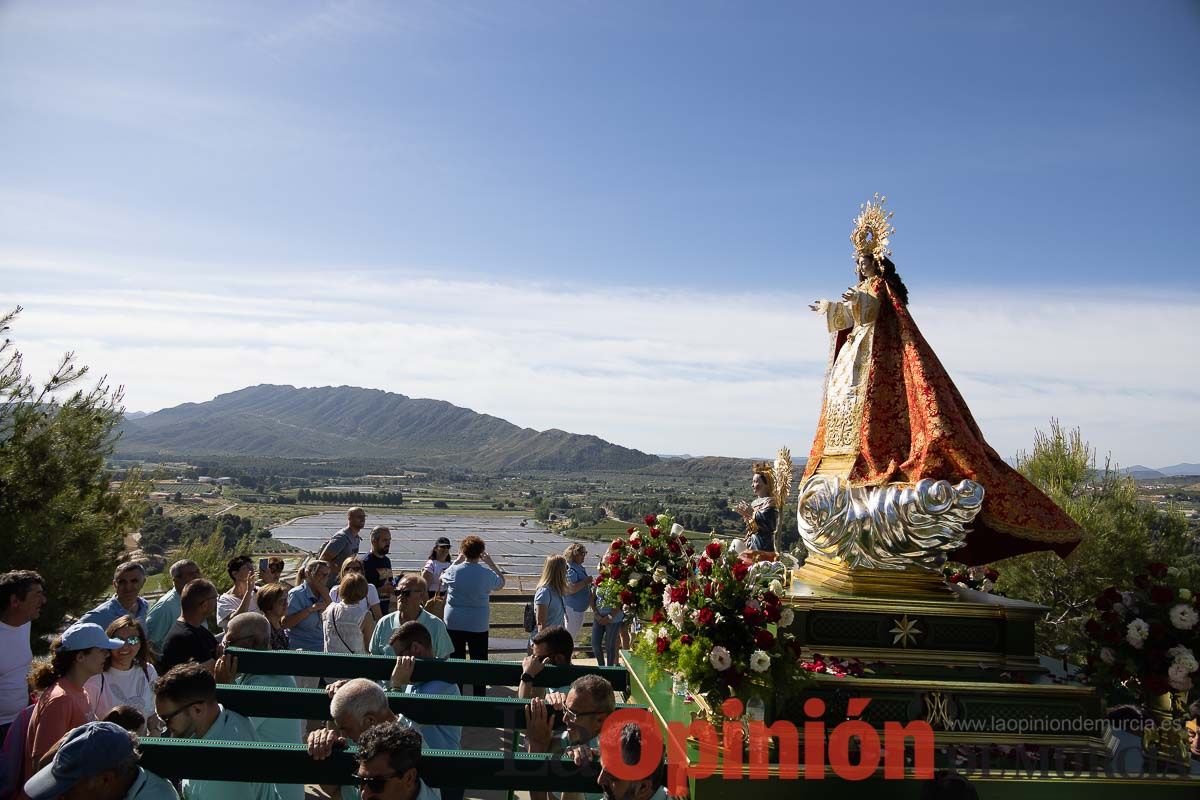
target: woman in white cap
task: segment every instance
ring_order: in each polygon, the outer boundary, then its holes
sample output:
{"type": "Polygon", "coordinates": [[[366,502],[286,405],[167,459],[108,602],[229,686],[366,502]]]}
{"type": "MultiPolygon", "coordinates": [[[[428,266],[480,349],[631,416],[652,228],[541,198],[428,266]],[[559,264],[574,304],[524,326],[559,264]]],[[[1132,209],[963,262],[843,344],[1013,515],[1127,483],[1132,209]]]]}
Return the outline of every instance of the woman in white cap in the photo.
{"type": "Polygon", "coordinates": [[[65,733],[93,719],[91,705],[83,687],[90,678],[101,673],[112,651],[125,647],[125,641],[109,638],[98,624],[77,622],[66,630],[51,646],[51,659],[36,670],[33,680],[35,689],[41,692],[29,723],[25,752],[24,777],[31,777],[37,770],[38,762],[65,733]]]}

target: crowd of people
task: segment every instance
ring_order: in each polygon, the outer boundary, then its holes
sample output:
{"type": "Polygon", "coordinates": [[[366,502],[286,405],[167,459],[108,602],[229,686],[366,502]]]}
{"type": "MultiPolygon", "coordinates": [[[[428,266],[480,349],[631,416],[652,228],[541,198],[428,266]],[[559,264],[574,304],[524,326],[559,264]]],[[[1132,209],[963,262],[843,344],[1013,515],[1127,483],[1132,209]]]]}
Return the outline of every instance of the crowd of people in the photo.
{"type": "MultiPolygon", "coordinates": [[[[288,583],[282,558],[255,560],[242,554],[227,562],[230,589],[222,594],[194,561],[178,560],[168,568],[172,587],[152,604],[143,596],[147,575],[144,565],[130,560],[115,567],[112,595],[52,639],[49,660],[34,663],[30,628],[46,603],[46,582],[33,570],[0,574],[0,796],[122,798],[210,798],[301,800],[304,785],[184,779],[177,788],[139,766],[138,736],[304,744],[314,759],[326,758],[340,743],[358,743],[358,788],[362,796],[459,800],[462,790],[433,790],[416,773],[422,747],[460,750],[462,731],[457,725],[419,725],[390,711],[384,685],[364,678],[345,681],[311,676],[263,675],[240,671],[234,648],[387,655],[397,660],[387,689],[418,694],[460,697],[468,688],[441,680],[413,681],[417,659],[488,658],[491,594],[505,587],[506,576],[477,535],[462,539],[454,556],[449,538],[438,538],[420,571],[395,572],[388,556],[392,533],[382,525],[369,531],[370,552],[358,555],[367,514],[351,508],[346,524],[288,583]],[[332,722],[270,717],[248,718],[217,702],[217,685],[326,689],[332,722]]],[[[604,678],[592,674],[547,692],[533,686],[545,666],[571,664],[588,609],[596,614],[593,639],[599,664],[614,664],[622,634],[620,612],[597,605],[583,545],[572,544],[564,554],[547,557],[534,597],[535,617],[517,696],[530,699],[524,743],[529,752],[583,752],[597,759],[599,728],[616,707],[613,689],[604,678]],[[556,711],[565,728],[550,724],[556,711]]],[[[623,800],[645,800],[662,789],[659,783],[616,794],[623,800]]],[[[353,786],[343,786],[342,798],[358,796],[353,786]]],[[[476,684],[468,691],[482,697],[488,687],[476,684]]]]}

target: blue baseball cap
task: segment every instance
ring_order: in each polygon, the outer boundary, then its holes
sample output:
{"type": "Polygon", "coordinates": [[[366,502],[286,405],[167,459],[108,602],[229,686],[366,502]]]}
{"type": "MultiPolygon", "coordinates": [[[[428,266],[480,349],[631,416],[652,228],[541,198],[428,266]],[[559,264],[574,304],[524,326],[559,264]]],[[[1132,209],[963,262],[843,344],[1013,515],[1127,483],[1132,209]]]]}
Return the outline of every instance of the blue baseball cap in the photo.
{"type": "Polygon", "coordinates": [[[50,800],[63,794],[80,782],[109,770],[131,757],[134,752],[134,741],[129,732],[114,723],[108,722],[89,722],[73,730],[64,738],[51,763],[38,772],[25,783],[24,789],[30,800],[50,800]]]}
{"type": "Polygon", "coordinates": [[[77,622],[66,629],[62,635],[60,649],[66,651],[78,651],[92,648],[113,649],[119,649],[125,645],[124,641],[110,638],[98,624],[77,622]]]}

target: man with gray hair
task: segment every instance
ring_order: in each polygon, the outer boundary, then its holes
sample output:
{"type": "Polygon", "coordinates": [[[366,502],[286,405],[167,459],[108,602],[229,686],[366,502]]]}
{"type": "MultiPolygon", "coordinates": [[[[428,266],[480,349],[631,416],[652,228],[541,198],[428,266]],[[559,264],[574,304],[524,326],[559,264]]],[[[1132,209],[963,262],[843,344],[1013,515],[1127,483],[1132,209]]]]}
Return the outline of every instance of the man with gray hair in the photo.
{"type": "MultiPolygon", "coordinates": [[[[224,646],[260,650],[270,650],[271,626],[266,617],[258,612],[246,612],[230,618],[224,638],[224,646]]],[[[296,688],[295,677],[284,675],[263,675],[239,672],[236,655],[226,652],[217,660],[214,672],[218,683],[274,688],[296,688]]],[[[272,717],[249,717],[259,741],[286,744],[303,744],[303,720],[272,717]]],[[[304,785],[276,783],[276,788],[282,800],[304,800],[304,785]]]]}
{"type": "MultiPolygon", "coordinates": [[[[366,730],[380,723],[396,721],[399,717],[390,709],[386,693],[377,683],[365,678],[358,678],[331,684],[327,689],[330,699],[330,712],[333,727],[310,732],[307,743],[309,755],[316,760],[326,759],[333,751],[357,743],[359,738],[366,730]]],[[[358,794],[354,787],[342,786],[342,800],[357,800],[358,794]]]]}
{"type": "Polygon", "coordinates": [[[176,619],[181,615],[180,598],[184,587],[192,580],[201,577],[201,570],[195,562],[189,559],[182,559],[172,564],[169,572],[174,587],[165,594],[149,609],[145,623],[146,632],[156,654],[161,654],[166,637],[176,619]]]}
{"type": "Polygon", "coordinates": [[[119,564],[114,573],[113,584],[115,591],[114,596],[83,615],[78,622],[98,624],[104,630],[113,622],[125,615],[133,616],[145,624],[149,606],[147,601],[139,596],[146,581],[146,571],[143,565],[137,562],[127,561],[119,564]]]}

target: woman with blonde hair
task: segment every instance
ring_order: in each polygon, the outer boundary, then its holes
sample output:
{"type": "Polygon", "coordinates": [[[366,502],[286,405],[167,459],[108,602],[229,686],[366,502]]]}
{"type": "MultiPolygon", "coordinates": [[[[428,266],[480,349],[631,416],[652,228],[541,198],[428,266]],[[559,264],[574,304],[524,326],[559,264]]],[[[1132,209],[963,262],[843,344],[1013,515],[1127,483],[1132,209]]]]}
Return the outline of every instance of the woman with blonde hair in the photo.
{"type": "Polygon", "coordinates": [[[374,627],[374,621],[361,601],[366,598],[369,585],[364,574],[351,572],[343,576],[338,586],[339,599],[328,606],[322,613],[325,653],[365,653],[369,651],[369,645],[374,627]]]}
{"type": "Polygon", "coordinates": [[[111,639],[125,643],[121,648],[109,652],[103,672],[88,679],[84,685],[95,719],[103,719],[115,708],[125,705],[136,710],[151,723],[152,733],[157,734],[153,689],[158,676],[150,658],[149,645],[144,627],[136,617],[125,615],[112,622],[106,630],[106,635],[111,639]]]}
{"type": "Polygon", "coordinates": [[[568,564],[563,555],[555,554],[546,557],[541,575],[535,591],[534,602],[537,633],[552,625],[566,626],[566,613],[565,596],[568,591],[568,564]]]}
{"type": "MultiPolygon", "coordinates": [[[[340,580],[351,574],[362,574],[365,578],[365,564],[354,555],[346,558],[343,562],[339,576],[339,585],[332,587],[330,593],[331,602],[338,602],[340,594],[340,580]]],[[[366,596],[359,601],[359,605],[368,610],[373,621],[377,622],[382,615],[378,589],[368,581],[367,592],[366,596]]]]}

